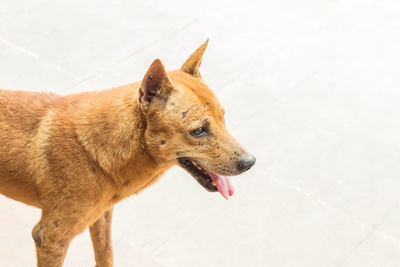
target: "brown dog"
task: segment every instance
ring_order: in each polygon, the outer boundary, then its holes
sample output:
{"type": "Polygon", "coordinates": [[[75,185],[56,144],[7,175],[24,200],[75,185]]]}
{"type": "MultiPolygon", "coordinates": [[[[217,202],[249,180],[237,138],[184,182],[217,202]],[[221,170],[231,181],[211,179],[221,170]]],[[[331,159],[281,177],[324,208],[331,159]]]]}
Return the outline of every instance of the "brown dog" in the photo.
{"type": "Polygon", "coordinates": [[[233,188],[228,177],[221,175],[237,175],[249,169],[255,162],[255,158],[246,152],[227,131],[224,124],[224,112],[215,96],[202,80],[198,71],[207,41],[195,51],[179,70],[167,72],[160,60],[156,59],[149,68],[142,81],[108,90],[71,95],[62,97],[52,94],[0,90],[0,193],[11,198],[42,209],[41,219],[33,229],[32,235],[36,245],[38,266],[61,267],[69,244],[74,237],[89,227],[98,267],[113,266],[111,227],[112,208],[114,204],[154,183],[162,174],[176,163],[186,170],[208,191],[219,191],[226,199],[233,194],[233,188]]]}

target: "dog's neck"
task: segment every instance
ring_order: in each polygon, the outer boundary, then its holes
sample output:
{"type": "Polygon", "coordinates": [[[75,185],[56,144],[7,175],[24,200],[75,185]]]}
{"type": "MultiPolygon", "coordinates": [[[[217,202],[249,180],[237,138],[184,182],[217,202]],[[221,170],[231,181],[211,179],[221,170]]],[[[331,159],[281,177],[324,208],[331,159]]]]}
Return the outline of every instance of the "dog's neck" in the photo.
{"type": "Polygon", "coordinates": [[[146,180],[162,171],[163,172],[170,167],[155,161],[153,157],[148,153],[145,142],[146,118],[137,100],[138,83],[134,83],[129,85],[98,92],[94,94],[85,95],[85,100],[80,102],[78,111],[76,112],[78,124],[75,126],[78,137],[85,149],[106,174],[112,178],[117,185],[123,184],[126,186],[130,184],[130,180],[134,177],[136,181],[145,179],[146,180]]]}

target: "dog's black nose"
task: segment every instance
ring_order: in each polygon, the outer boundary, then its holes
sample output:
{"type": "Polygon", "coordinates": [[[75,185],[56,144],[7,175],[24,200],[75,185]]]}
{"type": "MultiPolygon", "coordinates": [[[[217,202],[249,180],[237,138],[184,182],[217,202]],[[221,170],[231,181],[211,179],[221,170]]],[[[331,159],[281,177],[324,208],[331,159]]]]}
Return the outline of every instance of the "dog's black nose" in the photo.
{"type": "Polygon", "coordinates": [[[255,164],[256,160],[256,159],[253,155],[249,154],[247,154],[241,159],[240,160],[237,165],[238,170],[243,171],[243,172],[248,170],[249,169],[255,164]]]}

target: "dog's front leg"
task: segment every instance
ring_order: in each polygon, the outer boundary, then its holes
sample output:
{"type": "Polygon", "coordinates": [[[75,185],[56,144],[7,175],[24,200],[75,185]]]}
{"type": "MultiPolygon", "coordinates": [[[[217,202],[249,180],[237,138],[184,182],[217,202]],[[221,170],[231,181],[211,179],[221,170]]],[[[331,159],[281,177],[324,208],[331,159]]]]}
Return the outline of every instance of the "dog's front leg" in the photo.
{"type": "Polygon", "coordinates": [[[89,228],[93,246],[95,257],[97,267],[113,267],[113,252],[111,234],[111,228],[112,214],[113,208],[107,211],[89,228]]]}
{"type": "Polygon", "coordinates": [[[73,237],[70,233],[69,229],[66,228],[71,226],[65,224],[59,226],[60,221],[55,218],[42,218],[40,222],[33,228],[32,232],[32,236],[35,242],[37,254],[37,267],[61,267],[63,263],[69,244],[73,237]]]}
{"type": "Polygon", "coordinates": [[[41,219],[32,230],[32,236],[35,242],[37,253],[37,267],[61,267],[63,263],[69,245],[72,239],[77,235],[83,232],[88,227],[87,222],[91,212],[92,208],[85,209],[81,202],[76,202],[72,203],[63,199],[59,199],[53,198],[52,201],[45,201],[51,204],[42,209],[42,215],[41,219]]]}

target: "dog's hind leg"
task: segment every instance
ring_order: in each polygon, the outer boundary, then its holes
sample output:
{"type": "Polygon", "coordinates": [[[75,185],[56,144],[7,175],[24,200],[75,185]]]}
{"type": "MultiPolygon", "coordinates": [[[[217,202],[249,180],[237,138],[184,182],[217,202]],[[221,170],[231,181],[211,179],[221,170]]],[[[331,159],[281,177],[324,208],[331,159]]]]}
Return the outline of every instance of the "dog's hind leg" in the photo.
{"type": "Polygon", "coordinates": [[[111,233],[111,228],[112,214],[113,208],[107,211],[89,228],[93,246],[95,257],[96,263],[96,267],[113,267],[113,253],[111,233]]]}

